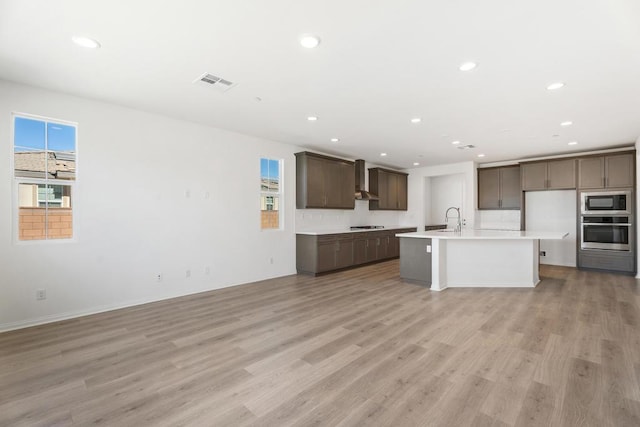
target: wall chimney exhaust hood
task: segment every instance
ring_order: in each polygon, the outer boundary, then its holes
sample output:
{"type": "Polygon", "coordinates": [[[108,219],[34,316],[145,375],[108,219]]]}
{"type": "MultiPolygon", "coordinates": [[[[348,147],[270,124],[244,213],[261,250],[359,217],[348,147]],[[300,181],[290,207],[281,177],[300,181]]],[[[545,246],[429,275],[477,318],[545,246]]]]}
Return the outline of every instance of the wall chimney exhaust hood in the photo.
{"type": "Polygon", "coordinates": [[[365,160],[359,159],[355,161],[355,200],[379,200],[379,196],[369,193],[365,188],[365,160]]]}

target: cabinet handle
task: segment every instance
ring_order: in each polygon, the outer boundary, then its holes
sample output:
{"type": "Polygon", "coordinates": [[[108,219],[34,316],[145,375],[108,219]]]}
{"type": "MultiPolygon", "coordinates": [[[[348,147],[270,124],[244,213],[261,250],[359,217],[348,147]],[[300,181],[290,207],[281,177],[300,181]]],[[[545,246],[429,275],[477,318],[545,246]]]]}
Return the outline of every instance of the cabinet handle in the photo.
{"type": "Polygon", "coordinates": [[[607,178],[605,177],[603,177],[603,186],[606,187],[607,185],[607,178]]]}
{"type": "Polygon", "coordinates": [[[498,202],[498,207],[502,207],[502,201],[501,198],[498,202]]]}

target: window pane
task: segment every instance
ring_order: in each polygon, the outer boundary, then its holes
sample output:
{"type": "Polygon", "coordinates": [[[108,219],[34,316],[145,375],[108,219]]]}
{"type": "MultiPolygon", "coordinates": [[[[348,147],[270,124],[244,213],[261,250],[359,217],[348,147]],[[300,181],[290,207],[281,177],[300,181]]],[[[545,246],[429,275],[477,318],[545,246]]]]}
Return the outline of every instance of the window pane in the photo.
{"type": "Polygon", "coordinates": [[[279,160],[269,160],[269,165],[270,191],[279,192],[279,160]]]}
{"type": "Polygon", "coordinates": [[[39,199],[40,187],[46,191],[45,185],[29,184],[21,184],[18,186],[19,204],[19,240],[40,240],[46,238],[45,224],[46,212],[46,207],[39,207],[39,199]]]}
{"type": "Polygon", "coordinates": [[[19,240],[65,239],[73,237],[72,222],[71,187],[66,185],[26,184],[19,184],[19,240]]]}
{"type": "Polygon", "coordinates": [[[46,178],[47,163],[45,147],[45,123],[41,121],[17,117],[16,116],[14,124],[14,156],[15,162],[14,169],[15,177],[46,178]]]}
{"type": "Polygon", "coordinates": [[[76,130],[74,126],[65,125],[54,123],[47,123],[47,149],[51,151],[70,152],[75,152],[76,130]]]}
{"type": "Polygon", "coordinates": [[[53,123],[47,123],[47,146],[49,153],[49,173],[56,179],[75,180],[75,172],[76,164],[75,157],[76,131],[75,127],[71,126],[53,123]]]}
{"type": "Polygon", "coordinates": [[[63,239],[73,237],[72,220],[71,186],[65,185],[46,185],[46,216],[45,227],[48,239],[63,239]]]}
{"type": "Polygon", "coordinates": [[[15,135],[14,144],[16,152],[23,151],[43,151],[46,149],[45,142],[45,122],[21,117],[15,117],[14,128],[15,135]]]}
{"type": "Polygon", "coordinates": [[[261,195],[261,229],[277,229],[280,227],[279,218],[279,197],[276,195],[271,196],[261,195]]]}

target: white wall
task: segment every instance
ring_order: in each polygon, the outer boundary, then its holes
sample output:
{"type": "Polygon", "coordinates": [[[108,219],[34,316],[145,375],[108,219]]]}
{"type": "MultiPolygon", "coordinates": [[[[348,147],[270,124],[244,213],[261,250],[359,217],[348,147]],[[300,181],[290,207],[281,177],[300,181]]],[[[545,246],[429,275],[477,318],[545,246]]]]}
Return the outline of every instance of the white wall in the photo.
{"type": "Polygon", "coordinates": [[[408,198],[410,202],[405,221],[418,226],[418,230],[424,230],[425,225],[431,223],[442,223],[442,218],[431,218],[431,180],[438,177],[461,174],[462,178],[462,189],[463,193],[461,211],[461,215],[466,222],[466,228],[474,228],[476,200],[476,167],[474,162],[462,162],[460,163],[449,164],[412,169],[408,170],[409,176],[409,191],[408,198]]]}
{"type": "Polygon", "coordinates": [[[0,331],[36,323],[295,273],[294,207],[295,203],[295,147],[112,105],[11,83],[0,81],[0,159],[4,159],[0,171],[0,277],[0,331]],[[10,117],[13,111],[78,122],[78,178],[73,211],[76,217],[76,242],[14,243],[13,212],[14,182],[10,162],[12,146],[10,117]],[[283,231],[260,231],[259,160],[261,156],[284,158],[285,227],[283,231]],[[35,290],[46,288],[47,300],[35,301],[35,290]],[[163,275],[163,281],[157,284],[155,276],[160,271],[163,275]],[[187,269],[191,269],[191,278],[185,278],[187,269]],[[207,267],[211,269],[211,275],[204,274],[207,267]],[[186,189],[192,195],[185,198],[186,189]]]}
{"type": "MultiPolygon", "coordinates": [[[[465,190],[465,175],[458,173],[449,175],[435,176],[429,178],[425,178],[425,187],[427,187],[427,180],[429,180],[430,186],[429,196],[425,191],[425,200],[430,200],[430,206],[426,206],[425,211],[430,213],[425,216],[425,223],[436,224],[444,224],[446,211],[450,207],[455,207],[462,208],[465,190]]],[[[455,227],[455,220],[453,220],[448,224],[450,228],[455,227]]],[[[450,216],[456,216],[455,212],[451,211],[450,216]]]]}
{"type": "Polygon", "coordinates": [[[520,230],[521,226],[521,210],[477,210],[476,223],[477,228],[482,229],[509,230],[520,230]]]}
{"type": "Polygon", "coordinates": [[[540,240],[540,251],[546,251],[546,256],[540,258],[540,264],[546,264],[576,267],[577,263],[576,256],[576,215],[577,209],[576,190],[560,190],[556,191],[525,191],[526,214],[525,221],[527,231],[554,231],[569,232],[569,236],[562,240],[540,240]]]}

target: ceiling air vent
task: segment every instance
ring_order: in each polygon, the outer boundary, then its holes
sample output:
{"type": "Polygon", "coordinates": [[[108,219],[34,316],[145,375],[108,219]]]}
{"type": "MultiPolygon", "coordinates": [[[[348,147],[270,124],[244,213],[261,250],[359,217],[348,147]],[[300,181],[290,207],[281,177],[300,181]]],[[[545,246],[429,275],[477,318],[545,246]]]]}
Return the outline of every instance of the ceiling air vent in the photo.
{"type": "Polygon", "coordinates": [[[235,86],[236,84],[232,82],[216,76],[209,73],[205,73],[192,82],[194,83],[210,87],[214,87],[223,92],[225,92],[235,86]]]}
{"type": "Polygon", "coordinates": [[[457,146],[457,148],[462,150],[471,149],[475,148],[475,146],[470,144],[467,145],[457,146]]]}

